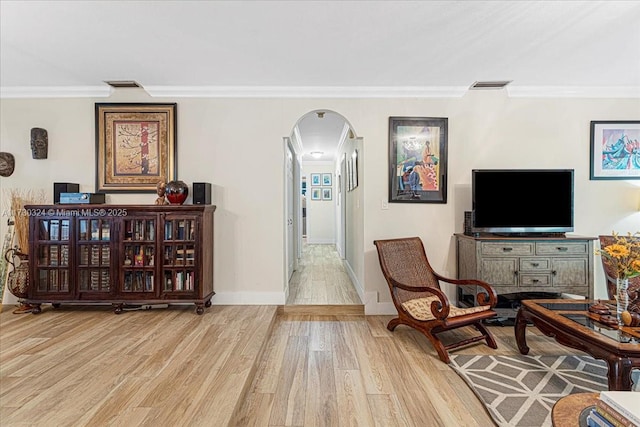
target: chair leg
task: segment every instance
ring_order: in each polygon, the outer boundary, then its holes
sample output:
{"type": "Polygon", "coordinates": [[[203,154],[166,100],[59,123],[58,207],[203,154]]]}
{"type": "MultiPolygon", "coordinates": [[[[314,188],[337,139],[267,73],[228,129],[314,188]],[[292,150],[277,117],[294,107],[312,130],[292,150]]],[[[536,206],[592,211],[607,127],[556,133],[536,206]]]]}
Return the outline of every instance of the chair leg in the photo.
{"type": "Polygon", "coordinates": [[[495,349],[497,348],[497,344],[494,337],[488,329],[483,325],[481,321],[477,321],[474,325],[478,331],[482,333],[482,334],[485,338],[487,344],[490,348],[495,349]]]}
{"type": "Polygon", "coordinates": [[[432,344],[439,356],[440,360],[447,364],[450,364],[450,359],[449,354],[447,350],[443,344],[436,336],[429,333],[423,332],[432,344]]]}
{"type": "Polygon", "coordinates": [[[387,328],[390,331],[394,331],[396,327],[402,323],[400,319],[401,318],[394,318],[388,323],[387,328]]]}

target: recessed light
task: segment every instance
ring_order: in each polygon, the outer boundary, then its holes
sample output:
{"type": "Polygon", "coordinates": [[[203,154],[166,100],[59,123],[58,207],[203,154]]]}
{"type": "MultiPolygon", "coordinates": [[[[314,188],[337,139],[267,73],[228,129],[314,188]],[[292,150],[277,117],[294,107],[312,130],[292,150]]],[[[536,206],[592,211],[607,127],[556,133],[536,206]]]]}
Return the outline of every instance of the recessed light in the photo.
{"type": "Polygon", "coordinates": [[[311,156],[317,159],[321,157],[324,153],[321,151],[314,151],[310,153],[311,156]]]}

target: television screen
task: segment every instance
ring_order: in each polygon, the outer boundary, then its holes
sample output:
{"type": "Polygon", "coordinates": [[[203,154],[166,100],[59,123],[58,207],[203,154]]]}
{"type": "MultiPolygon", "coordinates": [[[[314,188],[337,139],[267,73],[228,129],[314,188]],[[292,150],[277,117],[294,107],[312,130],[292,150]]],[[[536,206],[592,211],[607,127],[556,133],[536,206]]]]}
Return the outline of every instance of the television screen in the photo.
{"type": "Polygon", "coordinates": [[[573,189],[574,171],[570,169],[552,170],[472,170],[472,232],[506,233],[511,234],[562,233],[574,230],[573,205],[573,189]]]}

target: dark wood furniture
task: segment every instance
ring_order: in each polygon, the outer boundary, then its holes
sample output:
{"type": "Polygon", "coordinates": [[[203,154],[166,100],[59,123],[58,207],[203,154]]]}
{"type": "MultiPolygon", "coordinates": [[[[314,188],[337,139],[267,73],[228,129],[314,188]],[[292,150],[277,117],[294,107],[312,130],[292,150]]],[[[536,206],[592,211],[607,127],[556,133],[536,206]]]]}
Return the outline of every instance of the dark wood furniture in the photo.
{"type": "Polygon", "coordinates": [[[35,306],[33,313],[40,313],[42,303],[51,303],[55,307],[68,303],[79,304],[112,303],[115,313],[121,313],[126,306],[181,303],[195,303],[197,314],[203,314],[205,307],[209,307],[214,294],[213,275],[213,242],[215,206],[207,205],[151,206],[143,205],[32,205],[24,207],[29,218],[30,284],[26,303],[35,306]]]}
{"type": "Polygon", "coordinates": [[[588,308],[594,301],[546,299],[544,300],[525,300],[519,308],[515,323],[515,337],[519,351],[523,354],[528,354],[529,348],[526,343],[525,335],[528,321],[532,323],[544,334],[555,339],[560,344],[586,352],[595,358],[604,360],[608,366],[608,384],[609,390],[631,390],[632,386],[631,375],[631,369],[640,368],[640,328],[609,326],[599,322],[600,315],[588,312],[588,308]]]}
{"type": "Polygon", "coordinates": [[[393,302],[398,312],[398,317],[393,319],[388,323],[387,328],[392,332],[400,323],[414,328],[426,336],[435,348],[441,360],[446,363],[450,362],[448,351],[484,339],[488,346],[495,349],[497,345],[495,339],[481,322],[496,315],[492,309],[497,302],[497,296],[492,287],[486,283],[476,280],[457,280],[444,277],[436,273],[429,264],[422,242],[418,237],[382,240],[375,241],[382,272],[388,284],[393,302]],[[451,303],[440,287],[440,282],[450,283],[456,286],[470,286],[484,290],[477,297],[479,307],[460,308],[451,303]],[[474,326],[481,335],[444,345],[436,334],[463,326],[474,326]]]}
{"type": "Polygon", "coordinates": [[[571,426],[586,427],[586,417],[590,409],[595,407],[601,393],[576,393],[563,397],[556,402],[552,409],[552,425],[555,427],[567,427],[571,426]]]}
{"type": "MultiPolygon", "coordinates": [[[[551,237],[509,237],[486,234],[471,236],[463,234],[455,234],[457,254],[457,279],[477,279],[491,284],[499,295],[508,294],[541,292],[557,294],[561,293],[580,295],[590,299],[594,298],[594,237],[565,236],[551,237]]],[[[459,287],[458,292],[458,305],[462,307],[477,305],[475,298],[478,290],[473,287],[459,287]]],[[[515,317],[517,310],[509,308],[496,309],[499,315],[506,317],[515,317]]]]}

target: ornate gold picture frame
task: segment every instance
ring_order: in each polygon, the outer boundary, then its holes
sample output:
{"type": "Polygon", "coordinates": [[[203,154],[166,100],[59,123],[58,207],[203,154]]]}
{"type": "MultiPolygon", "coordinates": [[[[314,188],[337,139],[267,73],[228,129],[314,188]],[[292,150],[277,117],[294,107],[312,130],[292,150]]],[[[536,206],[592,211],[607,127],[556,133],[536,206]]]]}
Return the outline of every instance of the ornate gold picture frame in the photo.
{"type": "Polygon", "coordinates": [[[95,103],[96,145],[96,192],[105,193],[128,192],[132,193],[155,192],[157,183],[175,180],[177,176],[176,150],[177,138],[176,120],[177,104],[143,103],[95,103]]]}

